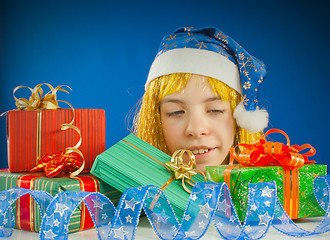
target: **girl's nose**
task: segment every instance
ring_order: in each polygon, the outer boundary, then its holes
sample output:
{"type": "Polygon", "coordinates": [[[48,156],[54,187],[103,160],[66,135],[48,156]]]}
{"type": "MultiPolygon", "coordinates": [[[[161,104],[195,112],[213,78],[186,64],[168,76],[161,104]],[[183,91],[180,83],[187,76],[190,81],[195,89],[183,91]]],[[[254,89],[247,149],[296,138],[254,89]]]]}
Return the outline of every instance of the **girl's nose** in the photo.
{"type": "Polygon", "coordinates": [[[197,138],[208,135],[209,133],[209,129],[205,121],[202,117],[198,116],[190,116],[188,120],[187,118],[187,123],[185,131],[186,136],[193,137],[197,137],[197,138]]]}

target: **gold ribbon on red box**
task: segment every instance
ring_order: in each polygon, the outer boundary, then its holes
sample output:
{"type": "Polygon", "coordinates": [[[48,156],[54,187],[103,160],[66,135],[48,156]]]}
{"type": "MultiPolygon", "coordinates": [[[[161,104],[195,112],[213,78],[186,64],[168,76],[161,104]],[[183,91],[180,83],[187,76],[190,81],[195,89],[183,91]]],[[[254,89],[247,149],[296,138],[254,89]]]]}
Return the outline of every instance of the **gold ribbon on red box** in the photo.
{"type": "Polygon", "coordinates": [[[308,160],[308,157],[315,155],[316,151],[310,144],[305,144],[301,146],[297,145],[290,145],[290,140],[288,136],[284,131],[277,129],[269,129],[261,139],[251,144],[240,144],[230,149],[230,166],[225,171],[224,176],[224,180],[230,188],[230,175],[233,168],[239,167],[239,165],[233,165],[234,159],[244,167],[283,166],[283,207],[292,220],[298,218],[299,210],[299,169],[306,164],[313,164],[315,161],[308,160]],[[287,141],[286,145],[282,143],[267,141],[265,137],[272,133],[279,133],[285,136],[287,141]],[[240,153],[235,152],[239,147],[240,153]],[[303,153],[300,152],[309,149],[307,152],[303,153]]]}
{"type": "Polygon", "coordinates": [[[53,86],[47,83],[41,83],[32,88],[24,86],[18,86],[13,91],[13,96],[18,110],[38,110],[37,119],[37,142],[36,146],[37,158],[37,163],[35,167],[30,170],[31,172],[38,171],[45,171],[47,177],[53,177],[64,171],[70,172],[70,176],[72,177],[76,176],[83,171],[85,164],[84,158],[82,152],[78,148],[80,147],[82,139],[80,129],[73,125],[75,117],[74,109],[71,104],[66,101],[61,100],[57,100],[57,92],[62,91],[68,93],[70,93],[62,87],[72,88],[65,85],[61,85],[54,88],[53,86]],[[41,146],[42,142],[41,135],[41,122],[42,114],[41,110],[60,109],[58,102],[63,102],[67,104],[71,107],[73,113],[73,117],[70,123],[61,124],[61,130],[73,129],[79,134],[80,139],[74,147],[67,147],[64,152],[49,154],[47,154],[41,158],[41,146]],[[28,88],[31,92],[29,99],[23,98],[16,98],[15,94],[17,90],[22,88],[28,88]],[[50,91],[45,94],[42,88],[43,84],[49,87],[50,91]],[[76,154],[81,155],[82,162],[77,160],[76,154]]]}

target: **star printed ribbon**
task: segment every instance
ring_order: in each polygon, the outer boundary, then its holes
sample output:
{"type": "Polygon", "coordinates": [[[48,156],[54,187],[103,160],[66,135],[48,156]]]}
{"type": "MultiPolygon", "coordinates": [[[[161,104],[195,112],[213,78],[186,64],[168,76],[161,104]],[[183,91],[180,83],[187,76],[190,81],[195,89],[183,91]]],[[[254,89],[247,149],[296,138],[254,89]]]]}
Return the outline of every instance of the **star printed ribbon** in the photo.
{"type": "Polygon", "coordinates": [[[10,205],[23,194],[31,194],[40,206],[48,206],[43,216],[39,235],[41,240],[52,239],[68,239],[68,225],[73,212],[83,201],[88,208],[97,232],[98,238],[102,240],[109,239],[134,239],[141,212],[143,208],[150,223],[158,237],[163,240],[172,239],[199,239],[204,235],[211,223],[215,226],[220,236],[225,239],[258,239],[265,236],[270,226],[285,234],[296,237],[303,237],[323,233],[330,230],[330,207],[329,203],[330,197],[330,175],[317,177],[314,183],[314,192],[319,204],[326,212],[325,216],[314,230],[308,231],[297,226],[288,216],[282,207],[277,197],[275,181],[269,182],[249,184],[249,191],[248,206],[245,221],[241,224],[235,211],[228,187],[225,183],[197,183],[192,190],[181,223],[177,219],[171,205],[161,189],[152,185],[135,188],[129,188],[124,192],[117,209],[107,197],[97,192],[68,191],[60,193],[50,202],[51,197],[46,192],[16,188],[0,192],[0,236],[8,237],[12,231],[14,223],[14,217],[10,205]],[[153,204],[156,196],[158,201],[153,204]]]}

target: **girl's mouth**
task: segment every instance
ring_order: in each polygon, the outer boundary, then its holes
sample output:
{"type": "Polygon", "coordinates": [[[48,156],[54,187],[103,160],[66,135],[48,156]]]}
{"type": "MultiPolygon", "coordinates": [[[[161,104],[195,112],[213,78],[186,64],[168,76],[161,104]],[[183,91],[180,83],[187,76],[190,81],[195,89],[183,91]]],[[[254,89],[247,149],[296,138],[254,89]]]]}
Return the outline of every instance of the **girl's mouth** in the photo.
{"type": "Polygon", "coordinates": [[[194,155],[202,154],[206,153],[211,149],[197,149],[192,151],[194,155]]]}

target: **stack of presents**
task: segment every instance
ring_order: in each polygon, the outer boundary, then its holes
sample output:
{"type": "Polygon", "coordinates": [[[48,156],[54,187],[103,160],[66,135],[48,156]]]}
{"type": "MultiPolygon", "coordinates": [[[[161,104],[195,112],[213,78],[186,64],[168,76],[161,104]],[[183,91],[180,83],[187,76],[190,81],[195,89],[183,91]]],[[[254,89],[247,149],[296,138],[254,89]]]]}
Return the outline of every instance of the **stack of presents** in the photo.
{"type": "MultiPolygon", "coordinates": [[[[104,194],[116,205],[126,188],[148,185],[163,186],[173,175],[165,163],[171,160],[171,157],[131,134],[106,150],[105,145],[105,111],[98,109],[75,109],[71,107],[67,109],[58,108],[56,100],[56,91],[64,90],[63,86],[54,88],[49,85],[51,92],[43,96],[40,83],[32,92],[30,99],[16,98],[18,109],[9,111],[7,115],[8,169],[0,170],[0,191],[15,187],[47,191],[53,196],[64,191],[96,191],[104,194]]],[[[318,204],[313,194],[313,181],[317,176],[326,175],[326,165],[308,164],[298,168],[287,169],[280,166],[246,166],[242,165],[227,165],[207,167],[206,172],[207,181],[216,182],[226,182],[230,189],[232,199],[240,220],[244,221],[247,206],[248,190],[248,183],[254,183],[270,181],[276,181],[278,197],[285,210],[292,219],[310,217],[323,216],[325,213],[318,204]]],[[[12,205],[15,215],[15,228],[39,232],[42,217],[35,202],[28,194],[18,200],[12,205]]],[[[165,188],[164,192],[170,202],[178,218],[182,218],[190,194],[182,188],[181,180],[174,180],[165,188]]],[[[75,232],[95,227],[86,207],[82,203],[75,211],[70,221],[69,232],[75,232]]],[[[191,178],[194,182],[205,181],[205,177],[197,174],[191,178]]]]}

